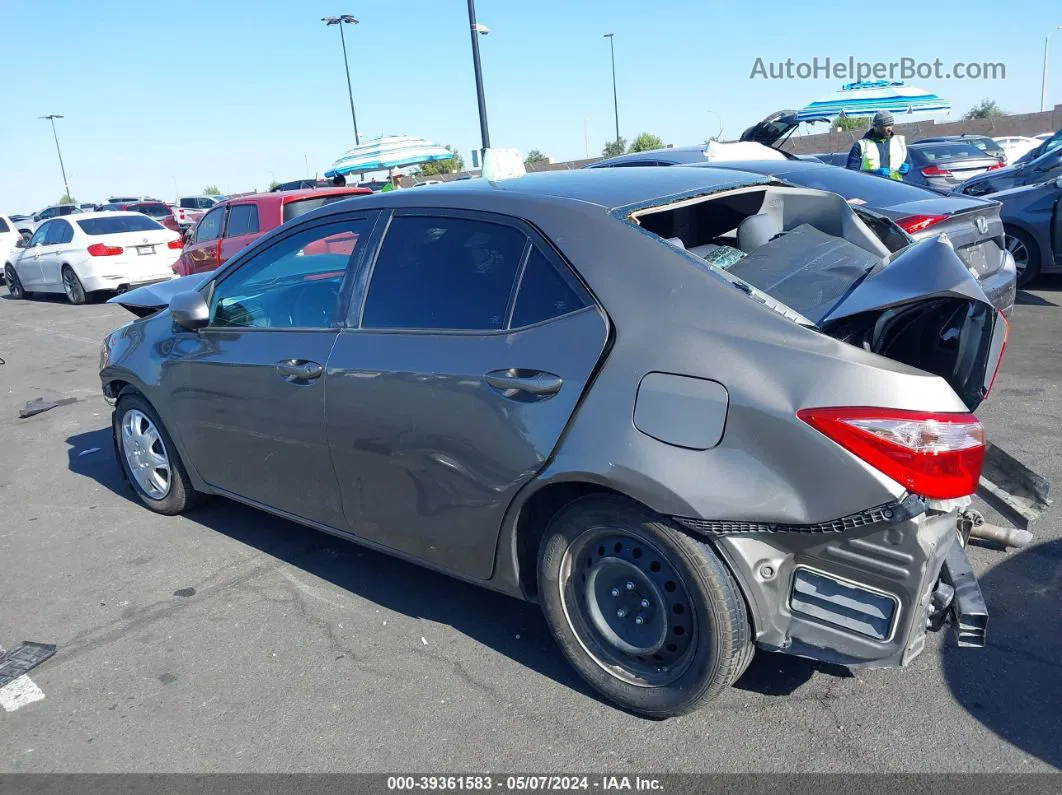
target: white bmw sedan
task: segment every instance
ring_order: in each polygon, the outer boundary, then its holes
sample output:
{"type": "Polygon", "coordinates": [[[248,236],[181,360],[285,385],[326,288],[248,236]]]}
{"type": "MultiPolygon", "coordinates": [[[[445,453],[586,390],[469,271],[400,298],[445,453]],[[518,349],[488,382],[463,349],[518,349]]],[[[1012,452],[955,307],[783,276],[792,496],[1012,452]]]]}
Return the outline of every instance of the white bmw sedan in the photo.
{"type": "Polygon", "coordinates": [[[24,298],[33,293],[65,293],[71,303],[82,304],[96,291],[121,291],[146,284],[175,278],[171,267],[179,256],[183,244],[178,234],[166,228],[148,216],[132,212],[96,212],[50,219],[37,228],[30,240],[12,251],[4,262],[4,273],[9,293],[15,298],[24,298]]]}

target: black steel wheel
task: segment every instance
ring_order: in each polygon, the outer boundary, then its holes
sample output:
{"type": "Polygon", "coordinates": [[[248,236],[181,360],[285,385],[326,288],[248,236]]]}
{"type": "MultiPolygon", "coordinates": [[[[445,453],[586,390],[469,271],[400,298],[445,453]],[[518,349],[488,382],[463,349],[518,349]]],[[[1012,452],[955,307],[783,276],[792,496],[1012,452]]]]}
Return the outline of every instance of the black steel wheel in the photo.
{"type": "Polygon", "coordinates": [[[738,678],[750,661],[751,634],[745,603],[725,566],[708,545],[691,537],[662,518],[623,498],[591,495],[572,502],[554,518],[543,539],[539,568],[539,596],[546,619],[566,656],[585,679],[602,694],[631,711],[653,717],[667,717],[688,712],[708,701],[738,678]]]}

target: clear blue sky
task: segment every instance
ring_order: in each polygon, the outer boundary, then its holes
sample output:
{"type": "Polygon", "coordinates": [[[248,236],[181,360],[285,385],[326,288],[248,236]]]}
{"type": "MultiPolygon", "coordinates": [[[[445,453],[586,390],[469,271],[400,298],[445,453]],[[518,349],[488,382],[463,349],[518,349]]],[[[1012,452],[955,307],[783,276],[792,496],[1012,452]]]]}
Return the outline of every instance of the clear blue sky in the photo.
{"type": "MultiPolygon", "coordinates": [[[[216,183],[224,193],[266,188],[271,179],[292,180],[324,169],[353,142],[338,32],[318,20],[328,14],[352,13],[362,23],[346,29],[361,134],[415,134],[458,147],[467,161],[479,135],[466,7],[464,0],[186,0],[164,3],[141,0],[0,0],[6,98],[0,116],[0,212],[31,212],[59,199],[63,188],[50,127],[39,115],[60,113],[59,134],[73,195],[83,202],[121,193],[149,193],[164,199],[190,193],[216,183]]],[[[1062,6],[1055,0],[903,4],[892,13],[883,2],[841,5],[833,2],[739,2],[735,0],[477,0],[478,20],[492,28],[481,44],[492,144],[527,151],[535,147],[558,161],[585,156],[584,123],[592,155],[614,134],[607,32],[615,32],[621,134],[630,139],[643,129],[677,145],[697,143],[720,129],[729,137],[776,109],[800,106],[840,87],[837,79],[769,81],[749,78],[756,57],[771,61],[823,59],[893,60],[1000,61],[1007,65],[1007,80],[913,80],[953,101],[953,118],[986,95],[1013,113],[1039,110],[1044,34],[1062,22],[1062,6]],[[877,30],[891,15],[903,21],[893,30],[877,30]]],[[[1062,35],[1052,37],[1048,105],[1062,102],[1062,35]]]]}

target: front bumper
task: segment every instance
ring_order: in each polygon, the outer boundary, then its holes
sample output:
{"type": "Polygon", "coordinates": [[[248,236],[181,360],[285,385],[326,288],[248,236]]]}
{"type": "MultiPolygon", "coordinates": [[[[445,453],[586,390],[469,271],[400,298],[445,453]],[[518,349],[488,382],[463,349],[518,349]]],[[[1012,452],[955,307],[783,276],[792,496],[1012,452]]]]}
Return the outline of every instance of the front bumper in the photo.
{"type": "MultiPolygon", "coordinates": [[[[963,609],[981,625],[978,644],[976,627],[964,637],[972,645],[984,645],[985,603],[971,604],[971,587],[976,590],[976,580],[965,559],[956,526],[958,508],[934,509],[919,497],[910,496],[904,502],[810,528],[749,526],[756,532],[728,531],[726,527],[710,527],[709,540],[731,568],[750,606],[758,647],[848,666],[894,667],[906,665],[924,649],[927,629],[940,627],[946,609],[963,609]],[[961,580],[964,587],[940,580],[947,560],[952,578],[961,580]]],[[[686,519],[686,526],[701,531],[686,519]]]]}

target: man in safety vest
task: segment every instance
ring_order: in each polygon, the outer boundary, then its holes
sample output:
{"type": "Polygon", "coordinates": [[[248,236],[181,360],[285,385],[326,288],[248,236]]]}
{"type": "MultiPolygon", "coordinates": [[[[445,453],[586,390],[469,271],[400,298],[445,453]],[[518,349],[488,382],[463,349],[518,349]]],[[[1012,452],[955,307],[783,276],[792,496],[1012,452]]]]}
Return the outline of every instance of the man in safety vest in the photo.
{"type": "Polygon", "coordinates": [[[878,111],[873,117],[871,129],[853,145],[849,153],[846,165],[847,169],[861,171],[899,180],[910,170],[906,144],[903,136],[894,135],[893,127],[894,119],[889,111],[878,111]]]}

